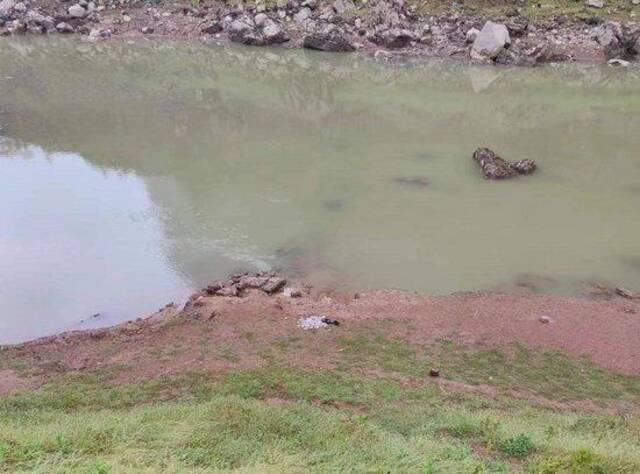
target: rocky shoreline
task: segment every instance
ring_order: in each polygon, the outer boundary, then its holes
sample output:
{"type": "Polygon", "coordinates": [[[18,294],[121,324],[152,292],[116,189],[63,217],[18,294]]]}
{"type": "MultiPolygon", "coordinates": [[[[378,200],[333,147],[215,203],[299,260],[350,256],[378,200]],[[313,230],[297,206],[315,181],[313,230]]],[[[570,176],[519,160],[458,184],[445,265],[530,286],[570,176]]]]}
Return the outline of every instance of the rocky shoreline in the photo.
{"type": "Polygon", "coordinates": [[[321,1],[317,0],[278,0],[273,3],[236,3],[210,2],[168,5],[81,0],[77,3],[57,0],[1,0],[0,5],[0,35],[76,34],[89,41],[99,41],[117,37],[126,38],[153,37],[198,40],[206,42],[232,42],[255,46],[277,45],[284,47],[340,52],[361,51],[379,56],[402,55],[453,58],[477,62],[529,66],[542,63],[568,61],[610,61],[610,65],[626,65],[640,54],[640,27],[631,14],[620,21],[609,21],[600,11],[598,6],[585,6],[585,15],[555,15],[548,17],[532,17],[519,8],[513,7],[491,16],[457,10],[453,7],[435,14],[422,11],[419,4],[410,4],[402,0],[374,0],[355,3],[350,0],[321,1]]]}

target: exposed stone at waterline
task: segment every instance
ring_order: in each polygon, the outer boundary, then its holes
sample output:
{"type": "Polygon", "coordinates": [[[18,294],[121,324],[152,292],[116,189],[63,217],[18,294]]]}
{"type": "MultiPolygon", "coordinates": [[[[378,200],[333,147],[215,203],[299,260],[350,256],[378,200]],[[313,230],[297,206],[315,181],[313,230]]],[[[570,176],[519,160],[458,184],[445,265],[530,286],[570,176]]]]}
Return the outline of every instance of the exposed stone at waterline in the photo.
{"type": "Polygon", "coordinates": [[[231,22],[227,29],[231,41],[241,43],[247,45],[261,46],[277,44],[285,42],[289,40],[288,36],[280,25],[262,13],[257,15],[255,20],[247,16],[241,17],[231,22]]]}
{"type": "Polygon", "coordinates": [[[416,40],[415,35],[410,30],[402,29],[391,29],[371,37],[372,42],[390,49],[394,49],[403,48],[410,44],[411,42],[416,40]]]}
{"type": "Polygon", "coordinates": [[[478,148],[473,154],[473,158],[480,166],[486,179],[503,179],[521,175],[531,174],[536,168],[536,164],[531,160],[522,160],[511,163],[505,160],[488,148],[478,148]]]}
{"type": "Polygon", "coordinates": [[[610,21],[598,28],[595,36],[597,41],[601,46],[605,56],[608,59],[630,59],[640,54],[640,29],[633,29],[627,25],[622,24],[614,21],[610,21]]]}
{"type": "Polygon", "coordinates": [[[303,43],[304,48],[315,50],[333,52],[348,52],[353,51],[356,49],[347,36],[335,29],[325,32],[320,32],[309,34],[304,38],[303,43]]]}
{"type": "Polygon", "coordinates": [[[245,290],[254,289],[258,289],[263,291],[268,294],[273,294],[278,292],[285,287],[287,280],[272,273],[246,273],[232,276],[229,280],[219,280],[207,286],[203,291],[206,294],[215,296],[234,297],[242,296],[245,290]]]}
{"type": "Polygon", "coordinates": [[[480,32],[478,32],[472,46],[470,55],[472,59],[481,60],[493,59],[497,57],[502,50],[509,45],[511,41],[507,27],[503,24],[495,23],[491,21],[487,21],[480,32]]]}

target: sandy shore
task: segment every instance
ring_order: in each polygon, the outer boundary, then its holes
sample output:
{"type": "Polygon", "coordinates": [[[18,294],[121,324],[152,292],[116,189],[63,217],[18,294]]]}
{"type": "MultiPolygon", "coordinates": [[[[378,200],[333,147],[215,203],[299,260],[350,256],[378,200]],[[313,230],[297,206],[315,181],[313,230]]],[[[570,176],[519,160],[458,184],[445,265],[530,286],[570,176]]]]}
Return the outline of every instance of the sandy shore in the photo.
{"type": "Polygon", "coordinates": [[[542,295],[514,295],[491,293],[464,293],[435,297],[395,290],[378,290],[359,293],[317,290],[301,282],[290,282],[285,290],[281,286],[270,294],[258,288],[247,287],[237,293],[213,287],[194,294],[183,309],[171,304],[151,316],[111,328],[71,332],[3,348],[3,360],[30,366],[28,377],[10,369],[0,370],[0,393],[34,387],[62,374],[124,366],[131,367],[119,376],[121,383],[196,370],[219,371],[227,369],[260,367],[270,362],[259,349],[289,338],[301,339],[306,350],[297,352],[290,364],[305,367],[331,367],[341,350],[336,338],[373,327],[392,340],[397,338],[417,347],[445,341],[467,347],[499,348],[508,352],[520,347],[545,351],[559,351],[577,359],[586,358],[600,367],[631,375],[640,375],[640,354],[637,350],[637,338],[640,333],[640,300],[619,295],[595,298],[542,295]],[[299,319],[316,314],[338,321],[340,325],[306,332],[299,327],[299,319]],[[202,355],[202,344],[233,350],[234,356],[232,362],[202,355]],[[181,349],[168,356],[161,357],[178,340],[181,349]]]}

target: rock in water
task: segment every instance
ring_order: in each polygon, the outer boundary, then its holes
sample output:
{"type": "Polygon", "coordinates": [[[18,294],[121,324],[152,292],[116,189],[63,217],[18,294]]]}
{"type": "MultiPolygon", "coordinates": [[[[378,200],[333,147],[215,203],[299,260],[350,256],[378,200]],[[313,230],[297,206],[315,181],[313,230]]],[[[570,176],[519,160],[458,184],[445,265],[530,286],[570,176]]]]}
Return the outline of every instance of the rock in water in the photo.
{"type": "Polygon", "coordinates": [[[503,179],[508,178],[522,174],[531,174],[536,168],[535,162],[531,160],[522,160],[512,163],[510,163],[499,156],[494,152],[487,148],[478,148],[473,154],[473,158],[480,166],[486,179],[503,179]]]}
{"type": "Polygon", "coordinates": [[[506,46],[510,44],[510,38],[508,30],[505,25],[487,21],[480,32],[476,36],[471,49],[471,58],[480,60],[489,59],[494,59],[506,46]]]}
{"type": "Polygon", "coordinates": [[[304,48],[315,50],[335,52],[347,52],[354,51],[355,47],[345,35],[335,30],[327,32],[321,32],[309,34],[304,38],[303,45],[304,48]]]}
{"type": "Polygon", "coordinates": [[[530,174],[534,172],[536,168],[536,163],[532,160],[527,159],[523,160],[520,160],[510,164],[513,169],[520,174],[524,174],[525,175],[530,174]]]}

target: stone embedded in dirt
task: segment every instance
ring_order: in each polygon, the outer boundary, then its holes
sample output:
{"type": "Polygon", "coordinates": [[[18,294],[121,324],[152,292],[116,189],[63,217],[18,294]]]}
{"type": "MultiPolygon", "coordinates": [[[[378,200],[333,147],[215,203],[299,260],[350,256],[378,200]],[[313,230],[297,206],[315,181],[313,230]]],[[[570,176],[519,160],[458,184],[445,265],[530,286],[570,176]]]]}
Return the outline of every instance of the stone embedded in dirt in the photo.
{"type": "Polygon", "coordinates": [[[285,286],[287,282],[284,278],[274,276],[268,279],[268,281],[261,286],[261,289],[267,293],[270,294],[277,292],[285,286]]]}
{"type": "Polygon", "coordinates": [[[332,30],[327,32],[320,32],[312,33],[306,36],[303,41],[303,47],[308,49],[331,52],[350,52],[355,50],[355,47],[346,35],[336,30],[332,30]]]}
{"type": "Polygon", "coordinates": [[[302,291],[296,288],[289,287],[285,287],[283,290],[283,294],[285,297],[294,298],[298,298],[302,296],[302,291]]]}
{"type": "Polygon", "coordinates": [[[593,8],[601,9],[604,8],[604,0],[587,0],[586,3],[587,6],[593,8]]]}
{"type": "Polygon", "coordinates": [[[142,34],[153,34],[154,32],[154,28],[149,26],[146,26],[142,28],[141,31],[142,34]]]}
{"type": "Polygon", "coordinates": [[[213,23],[203,28],[202,28],[201,32],[207,34],[215,34],[219,33],[223,31],[223,29],[222,25],[218,22],[213,22],[213,23]]]}
{"type": "Polygon", "coordinates": [[[496,58],[501,51],[510,44],[511,41],[507,27],[503,24],[495,23],[491,21],[487,21],[474,40],[471,50],[471,58],[479,60],[492,59],[496,58]]]}
{"type": "Polygon", "coordinates": [[[69,15],[75,18],[82,18],[86,16],[88,12],[87,11],[84,7],[78,4],[74,4],[68,8],[68,11],[69,15]]]}
{"type": "Polygon", "coordinates": [[[539,319],[540,322],[544,324],[546,324],[550,323],[551,319],[547,316],[541,316],[539,319]]]}
{"type": "Polygon", "coordinates": [[[229,297],[237,297],[239,294],[239,290],[237,286],[235,285],[231,285],[217,290],[215,294],[218,296],[229,297]]]}
{"type": "Polygon", "coordinates": [[[254,289],[260,288],[269,281],[269,276],[244,275],[243,275],[238,279],[238,284],[242,289],[247,288],[256,288],[254,289]]]}
{"type": "Polygon", "coordinates": [[[440,372],[439,369],[430,369],[429,374],[432,377],[438,377],[440,376],[440,372]]]}
{"type": "Polygon", "coordinates": [[[486,179],[503,179],[525,174],[531,174],[536,168],[535,162],[531,160],[522,160],[512,163],[510,163],[500,157],[494,152],[487,148],[478,148],[473,154],[473,158],[480,166],[486,179]]]}
{"type": "Polygon", "coordinates": [[[417,39],[412,31],[405,29],[391,29],[375,35],[371,38],[372,42],[389,49],[397,49],[405,47],[417,39]]]}
{"type": "Polygon", "coordinates": [[[630,290],[621,287],[617,287],[615,290],[616,294],[624,298],[631,299],[635,299],[636,297],[635,293],[630,290]]]}
{"type": "Polygon", "coordinates": [[[69,34],[74,32],[74,28],[69,24],[65,22],[60,22],[55,27],[58,32],[64,34],[69,34]]]}

